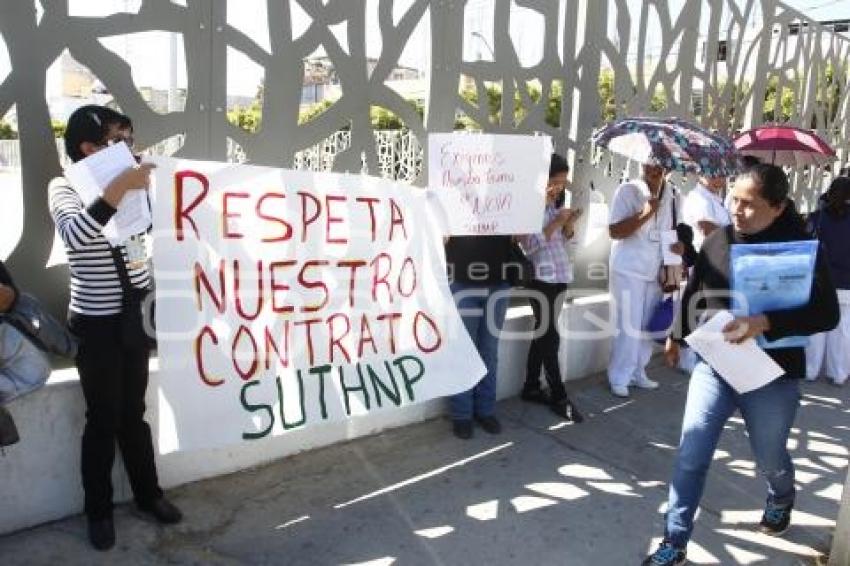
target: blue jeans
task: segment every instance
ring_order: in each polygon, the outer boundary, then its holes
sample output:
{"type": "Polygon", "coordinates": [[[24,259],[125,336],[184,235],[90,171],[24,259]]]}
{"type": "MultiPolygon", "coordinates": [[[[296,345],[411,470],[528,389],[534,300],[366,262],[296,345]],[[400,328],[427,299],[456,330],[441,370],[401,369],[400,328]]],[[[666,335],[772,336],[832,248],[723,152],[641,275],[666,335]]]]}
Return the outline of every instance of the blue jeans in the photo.
{"type": "Polygon", "coordinates": [[[781,506],[791,505],[795,501],[794,468],[786,445],[800,399],[799,385],[796,379],[779,379],[759,389],[743,394],[737,393],[702,360],[692,373],[683,421],[681,441],[669,492],[665,538],[676,547],[685,548],[691,536],[694,516],[703,492],[707,472],[724,425],[735,410],[739,409],[744,420],[757,468],[767,481],[769,502],[781,506]]]}
{"type": "Polygon", "coordinates": [[[477,416],[481,417],[494,415],[495,410],[499,333],[503,327],[508,301],[507,294],[493,299],[493,294],[509,289],[507,284],[488,286],[472,285],[455,281],[450,286],[456,305],[465,327],[485,365],[487,372],[481,380],[470,390],[454,395],[449,399],[452,420],[467,420],[477,416]]]}

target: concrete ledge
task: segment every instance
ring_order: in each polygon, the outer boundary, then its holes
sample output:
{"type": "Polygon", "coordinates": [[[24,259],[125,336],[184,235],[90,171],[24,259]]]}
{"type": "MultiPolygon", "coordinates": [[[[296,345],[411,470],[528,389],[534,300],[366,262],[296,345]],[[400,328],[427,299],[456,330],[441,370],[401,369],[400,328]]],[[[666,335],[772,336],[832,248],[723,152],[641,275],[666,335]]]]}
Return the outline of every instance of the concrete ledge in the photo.
{"type": "MultiPolygon", "coordinates": [[[[84,401],[77,380],[76,369],[55,371],[46,387],[9,405],[9,409],[16,421],[22,438],[20,443],[7,449],[4,457],[0,457],[0,535],[82,512],[83,496],[80,480],[80,440],[84,419],[84,401]]],[[[422,421],[443,414],[445,401],[437,399],[414,406],[386,411],[344,422],[312,426],[308,429],[289,432],[283,437],[269,438],[228,448],[195,452],[179,452],[157,457],[160,482],[166,488],[242,470],[300,452],[422,421]]],[[[576,379],[605,370],[611,343],[607,335],[599,330],[608,319],[608,295],[579,298],[564,308],[560,321],[563,337],[560,351],[562,371],[567,379],[576,379]]],[[[500,348],[498,395],[500,399],[516,395],[522,386],[529,342],[528,331],[532,327],[531,307],[518,304],[509,309],[500,348]]],[[[157,362],[152,360],[147,415],[156,439],[158,378],[157,362]]],[[[130,500],[131,493],[119,458],[113,474],[116,502],[130,500]]]]}

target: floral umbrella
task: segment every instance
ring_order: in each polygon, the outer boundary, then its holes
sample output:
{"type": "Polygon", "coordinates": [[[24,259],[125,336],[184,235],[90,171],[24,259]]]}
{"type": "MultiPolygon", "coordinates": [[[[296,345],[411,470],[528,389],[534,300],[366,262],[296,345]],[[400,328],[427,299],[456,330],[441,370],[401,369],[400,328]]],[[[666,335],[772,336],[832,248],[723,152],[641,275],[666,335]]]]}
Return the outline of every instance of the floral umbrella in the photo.
{"type": "Polygon", "coordinates": [[[752,129],[741,134],[734,140],[734,144],[742,154],[755,156],[765,162],[787,166],[821,165],[835,161],[836,157],[834,149],[815,133],[811,131],[788,125],[767,125],[752,129]]]}
{"type": "Polygon", "coordinates": [[[711,177],[727,176],[735,174],[738,168],[738,161],[735,147],[730,141],[701,127],[676,118],[625,118],[617,121],[596,132],[591,139],[595,144],[606,148],[610,151],[640,163],[660,166],[670,170],[676,170],[685,173],[695,173],[711,177]]]}

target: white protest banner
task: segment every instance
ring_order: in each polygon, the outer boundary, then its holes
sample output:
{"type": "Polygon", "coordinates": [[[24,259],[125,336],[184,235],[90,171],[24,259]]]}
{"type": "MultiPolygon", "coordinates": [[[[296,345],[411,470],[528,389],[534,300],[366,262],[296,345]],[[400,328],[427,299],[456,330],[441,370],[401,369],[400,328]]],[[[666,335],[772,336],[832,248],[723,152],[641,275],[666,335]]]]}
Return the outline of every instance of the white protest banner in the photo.
{"type": "Polygon", "coordinates": [[[545,136],[449,133],[429,135],[428,179],[429,188],[438,204],[444,232],[450,235],[484,235],[537,233],[541,231],[552,146],[551,139],[545,136]]]}
{"type": "Polygon", "coordinates": [[[159,445],[161,453],[226,445],[282,434],[288,430],[415,403],[468,390],[486,371],[463,325],[448,290],[442,241],[425,209],[425,191],[372,177],[294,171],[254,166],[155,158],[154,185],[154,261],[157,292],[156,318],[160,367],[159,445]]]}

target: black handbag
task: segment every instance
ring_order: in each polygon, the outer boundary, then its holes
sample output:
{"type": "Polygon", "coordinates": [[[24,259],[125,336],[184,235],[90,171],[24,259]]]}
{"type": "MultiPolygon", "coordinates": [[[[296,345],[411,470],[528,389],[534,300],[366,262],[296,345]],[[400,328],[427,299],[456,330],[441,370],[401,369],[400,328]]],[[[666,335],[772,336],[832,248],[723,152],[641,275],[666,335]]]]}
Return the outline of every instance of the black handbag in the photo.
{"type": "Polygon", "coordinates": [[[144,289],[133,287],[122,254],[117,247],[109,246],[122,290],[122,329],[125,339],[132,343],[142,339],[150,350],[157,350],[157,340],[155,324],[155,291],[153,286],[144,289]]]}
{"type": "Polygon", "coordinates": [[[68,358],[75,358],[78,346],[76,338],[68,331],[66,327],[49,314],[35,297],[26,293],[20,293],[11,311],[0,315],[0,319],[12,325],[28,338],[36,347],[45,352],[68,358]]]}

